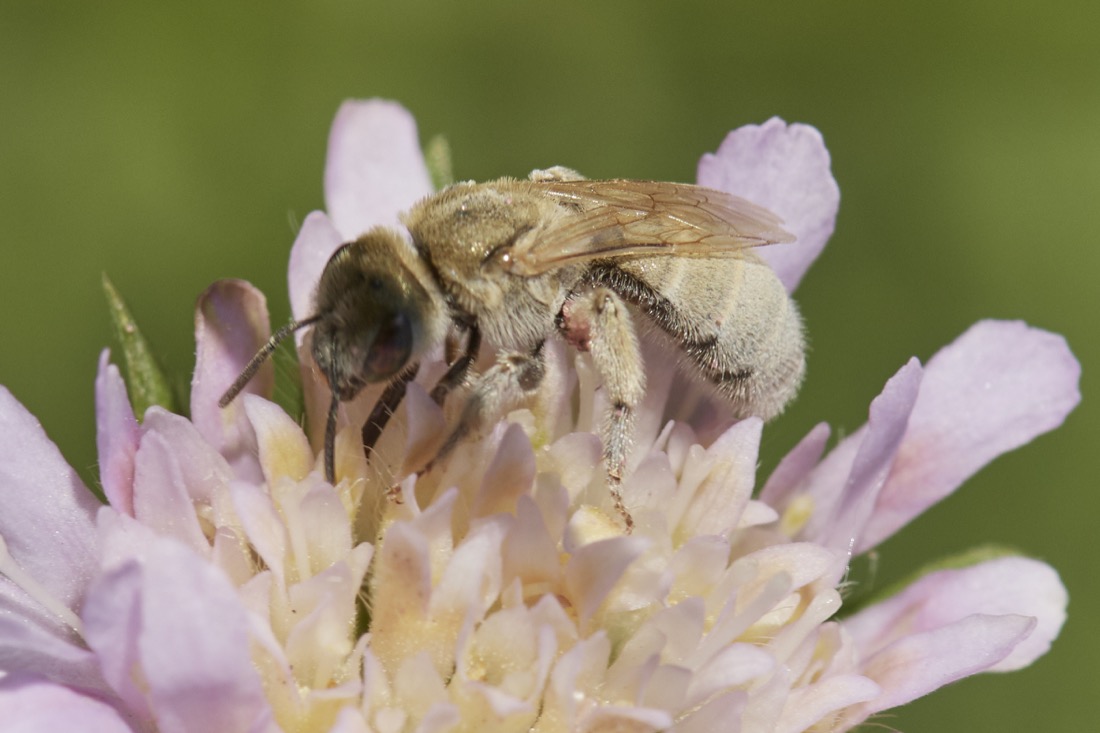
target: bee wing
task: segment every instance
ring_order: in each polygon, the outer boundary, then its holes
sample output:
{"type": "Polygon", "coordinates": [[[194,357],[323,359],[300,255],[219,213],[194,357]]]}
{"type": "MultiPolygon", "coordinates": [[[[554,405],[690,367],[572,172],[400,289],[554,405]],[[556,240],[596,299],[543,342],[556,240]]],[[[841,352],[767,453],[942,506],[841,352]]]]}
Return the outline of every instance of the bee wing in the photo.
{"type": "Polygon", "coordinates": [[[515,274],[533,276],[570,264],[600,259],[665,256],[716,257],[740,257],[749,248],[775,243],[794,241],[794,237],[781,227],[781,220],[769,211],[731,194],[694,185],[649,181],[617,180],[576,180],[531,182],[537,191],[579,211],[577,216],[564,216],[543,227],[537,227],[518,239],[501,260],[515,274]]]}

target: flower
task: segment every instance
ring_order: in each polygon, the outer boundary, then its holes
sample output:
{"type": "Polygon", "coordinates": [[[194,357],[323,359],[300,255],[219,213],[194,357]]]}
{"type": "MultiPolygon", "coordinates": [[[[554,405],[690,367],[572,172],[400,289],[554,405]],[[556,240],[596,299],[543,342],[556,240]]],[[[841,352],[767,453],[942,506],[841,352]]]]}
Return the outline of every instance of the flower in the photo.
{"type": "MultiPolygon", "coordinates": [[[[548,388],[536,401],[456,450],[442,469],[416,480],[408,471],[439,437],[447,421],[426,392],[441,366],[425,365],[367,464],[355,431],[374,397],[369,394],[347,406],[337,444],[335,487],[323,480],[317,443],[326,390],[303,359],[308,430],[270,401],[272,374],[261,371],[238,401],[220,411],[216,399],[269,333],[264,297],[246,282],[220,281],[202,295],[196,317],[197,356],[190,420],[153,406],[136,422],[119,370],[102,354],[95,389],[103,506],[85,489],[36,421],[6,390],[0,390],[0,671],[0,716],[28,730],[151,731],[710,731],[841,731],[971,673],[1024,667],[1046,651],[1065,619],[1066,592],[1053,569],[1032,559],[1003,555],[936,569],[888,597],[843,617],[845,573],[853,556],[880,543],[995,457],[1058,425],[1077,403],[1079,367],[1061,338],[1016,322],[981,321],[929,361],[906,363],[871,404],[868,423],[825,454],[829,428],[820,424],[795,447],[753,497],[761,422],[753,418],[723,427],[714,441],[701,441],[692,424],[661,421],[670,400],[671,376],[655,368],[623,491],[637,525],[624,536],[606,494],[594,419],[601,411],[598,381],[584,361],[555,346],[548,388]]],[[[334,126],[326,172],[328,212],[307,217],[291,256],[290,291],[296,318],[307,314],[309,290],[334,247],[375,223],[386,222],[430,189],[412,118],[392,102],[346,103],[334,126]]],[[[831,233],[839,197],[821,137],[813,128],[773,121],[736,131],[700,164],[699,182],[743,195],[779,212],[800,241],[765,251],[788,288],[794,287],[831,233]]]]}

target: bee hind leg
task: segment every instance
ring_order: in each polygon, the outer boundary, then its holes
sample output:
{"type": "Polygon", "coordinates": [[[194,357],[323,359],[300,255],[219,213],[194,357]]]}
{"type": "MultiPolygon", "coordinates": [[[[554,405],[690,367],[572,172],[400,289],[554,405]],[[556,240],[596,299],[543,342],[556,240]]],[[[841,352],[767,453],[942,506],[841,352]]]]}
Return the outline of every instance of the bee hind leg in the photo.
{"type": "Polygon", "coordinates": [[[535,182],[572,181],[586,180],[585,176],[570,168],[563,166],[553,166],[547,169],[538,169],[532,170],[529,174],[528,179],[535,182]]]}
{"type": "Polygon", "coordinates": [[[611,406],[601,430],[603,441],[609,489],[615,509],[623,519],[628,534],[633,530],[634,522],[623,501],[621,486],[627,455],[632,441],[635,412],[644,395],[645,375],[639,346],[632,318],[625,302],[611,289],[600,287],[575,295],[567,301],[558,320],[563,337],[579,350],[589,352],[596,370],[601,376],[611,406]]]}

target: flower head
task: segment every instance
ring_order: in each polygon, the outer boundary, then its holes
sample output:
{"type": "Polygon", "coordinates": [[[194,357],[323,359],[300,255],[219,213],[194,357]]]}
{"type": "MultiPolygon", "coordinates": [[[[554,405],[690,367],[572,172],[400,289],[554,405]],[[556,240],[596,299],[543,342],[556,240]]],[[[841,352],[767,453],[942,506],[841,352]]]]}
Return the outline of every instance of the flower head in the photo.
{"type": "MultiPolygon", "coordinates": [[[[264,297],[245,282],[224,280],[203,294],[196,317],[197,357],[190,420],[154,407],[136,422],[120,374],[103,353],[96,385],[99,458],[106,505],[98,506],[28,412],[0,390],[0,534],[7,544],[0,556],[0,710],[31,728],[118,731],[712,731],[840,731],[970,673],[1022,668],[1047,650],[1064,620],[1066,593],[1051,567],[1022,557],[997,556],[931,572],[889,597],[844,617],[842,588],[850,559],[885,539],[991,459],[1058,425],[1077,402],[1077,363],[1060,338],[1019,323],[981,321],[927,363],[906,363],[871,405],[868,423],[824,454],[829,429],[821,424],[793,449],[754,497],[759,419],[721,425],[714,440],[700,439],[702,426],[662,419],[670,410],[671,372],[654,367],[623,492],[636,521],[635,533],[623,536],[607,495],[596,426],[604,397],[587,362],[556,344],[547,388],[481,438],[463,443],[440,469],[418,479],[409,472],[437,447],[447,419],[427,392],[444,367],[426,364],[367,462],[357,432],[378,391],[346,406],[337,445],[335,487],[324,480],[318,451],[326,388],[303,358],[307,430],[270,401],[271,374],[262,374],[224,411],[216,399],[269,333],[264,297]]],[[[334,126],[326,172],[327,212],[307,217],[291,256],[290,298],[297,318],[308,315],[310,291],[331,251],[375,223],[388,223],[430,188],[410,115],[390,102],[346,103],[334,126]]],[[[775,121],[736,131],[700,164],[700,182],[755,200],[783,216],[800,241],[766,252],[784,283],[792,290],[832,231],[839,196],[821,138],[813,128],[775,121]]]]}

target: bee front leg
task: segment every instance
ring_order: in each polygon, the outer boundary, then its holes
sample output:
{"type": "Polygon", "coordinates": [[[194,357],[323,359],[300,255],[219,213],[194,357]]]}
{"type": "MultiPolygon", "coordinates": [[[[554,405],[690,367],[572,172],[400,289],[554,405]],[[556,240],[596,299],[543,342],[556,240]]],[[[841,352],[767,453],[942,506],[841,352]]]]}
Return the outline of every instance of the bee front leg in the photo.
{"type": "Polygon", "coordinates": [[[601,375],[611,407],[602,430],[609,489],[615,508],[622,517],[628,534],[633,530],[633,520],[623,501],[621,483],[632,438],[635,412],[644,395],[645,376],[641,354],[631,315],[624,301],[609,288],[596,288],[580,293],[569,299],[562,308],[559,324],[563,337],[579,350],[590,352],[596,371],[601,375]]]}
{"type": "Polygon", "coordinates": [[[431,397],[437,404],[441,405],[449,392],[463,382],[471,367],[476,360],[479,352],[481,341],[480,331],[475,324],[467,327],[467,340],[464,352],[451,363],[448,370],[435,386],[431,393],[431,397]]]}
{"type": "Polygon", "coordinates": [[[371,414],[363,425],[361,432],[362,443],[367,462],[371,460],[371,453],[393,413],[400,404],[406,393],[408,383],[415,377],[419,367],[419,363],[413,363],[391,381],[373,407],[371,414]]]}
{"type": "Polygon", "coordinates": [[[435,455],[419,473],[426,473],[445,459],[463,440],[479,434],[508,411],[521,403],[536,392],[545,374],[545,360],[542,341],[528,354],[512,352],[499,355],[496,364],[484,373],[474,384],[455,426],[435,455]]]}

